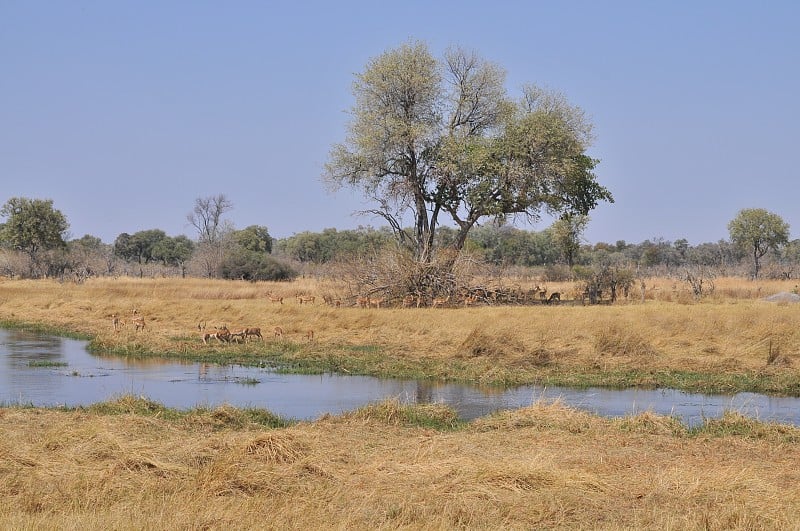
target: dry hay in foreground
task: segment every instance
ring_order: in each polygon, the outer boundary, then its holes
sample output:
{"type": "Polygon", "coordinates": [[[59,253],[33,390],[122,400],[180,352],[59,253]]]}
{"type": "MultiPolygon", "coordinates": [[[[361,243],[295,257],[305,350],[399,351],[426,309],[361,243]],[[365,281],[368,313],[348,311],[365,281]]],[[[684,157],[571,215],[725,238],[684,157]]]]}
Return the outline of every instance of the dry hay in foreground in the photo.
{"type": "Polygon", "coordinates": [[[407,423],[414,417],[390,404],[282,428],[269,428],[253,423],[219,424],[219,419],[235,416],[232,412],[202,412],[169,421],[158,414],[109,414],[17,408],[0,409],[0,519],[8,528],[157,529],[451,529],[458,528],[507,529],[576,528],[635,529],[792,529],[800,523],[800,449],[798,428],[764,425],[732,413],[694,434],[671,419],[647,413],[624,419],[603,419],[556,404],[542,403],[480,419],[463,428],[439,430],[407,423]]]}

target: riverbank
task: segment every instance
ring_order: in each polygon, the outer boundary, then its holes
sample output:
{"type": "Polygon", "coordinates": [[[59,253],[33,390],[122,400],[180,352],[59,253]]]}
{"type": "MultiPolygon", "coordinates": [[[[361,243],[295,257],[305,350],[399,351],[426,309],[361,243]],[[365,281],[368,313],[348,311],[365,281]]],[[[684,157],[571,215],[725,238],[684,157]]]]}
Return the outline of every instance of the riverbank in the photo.
{"type": "Polygon", "coordinates": [[[469,423],[458,422],[449,409],[439,406],[403,406],[391,401],[309,423],[284,423],[269,415],[223,407],[212,410],[174,411],[141,399],[122,397],[117,401],[75,410],[0,408],[0,520],[6,528],[157,529],[468,529],[793,529],[800,521],[800,478],[795,466],[800,458],[800,429],[760,423],[731,413],[691,431],[673,419],[646,413],[622,419],[604,419],[551,403],[501,413],[469,423]]]}
{"type": "MultiPolygon", "coordinates": [[[[0,407],[0,527],[18,529],[323,529],[795,529],[800,523],[800,477],[795,469],[800,455],[800,428],[751,420],[733,411],[690,429],[673,418],[647,413],[610,420],[553,403],[544,402],[462,423],[451,409],[439,405],[407,406],[391,401],[310,422],[290,422],[267,411],[231,408],[173,410],[141,398],[123,397],[112,402],[77,409],[0,407]]],[[[119,279],[90,281],[82,285],[0,280],[0,319],[5,323],[39,327],[40,331],[92,338],[93,347],[134,356],[170,356],[223,361],[293,363],[292,370],[372,371],[386,376],[413,370],[431,377],[496,382],[555,377],[585,381],[593,375],[608,386],[618,373],[620,385],[661,385],[671,374],[677,388],[720,382],[729,385],[769,384],[779,394],[796,386],[797,307],[733,297],[701,303],[658,300],[599,307],[486,307],[431,309],[366,309],[308,305],[287,298],[296,291],[324,292],[326,285],[266,285],[201,281],[119,279]],[[265,341],[240,344],[203,344],[196,326],[200,324],[262,327],[265,341]],[[111,314],[128,319],[135,307],[146,323],[145,330],[112,327],[111,314]],[[266,291],[286,294],[283,306],[265,299],[266,291]],[[284,329],[282,338],[269,334],[274,325],[284,329]]]]}
{"type": "Polygon", "coordinates": [[[694,392],[716,393],[745,391],[800,397],[800,374],[798,356],[800,305],[764,303],[762,289],[728,289],[728,293],[756,293],[760,298],[728,296],[694,304],[692,299],[631,301],[609,306],[478,306],[466,308],[362,308],[321,304],[321,299],[337,287],[307,280],[295,283],[253,283],[188,279],[94,279],[80,285],[47,281],[0,281],[0,326],[33,326],[51,332],[90,337],[92,350],[137,357],[160,356],[210,362],[276,366],[291,372],[333,372],[389,377],[453,380],[491,385],[522,385],[634,387],[667,387],[694,392]],[[202,333],[224,325],[233,330],[240,327],[260,327],[263,339],[237,343],[203,342],[202,333]],[[132,310],[146,322],[143,330],[135,329],[132,310]],[[315,303],[300,304],[295,295],[315,296],[315,303]],[[112,322],[114,314],[126,324],[115,329],[112,322]],[[283,296],[283,303],[270,301],[268,294],[283,296]]]}

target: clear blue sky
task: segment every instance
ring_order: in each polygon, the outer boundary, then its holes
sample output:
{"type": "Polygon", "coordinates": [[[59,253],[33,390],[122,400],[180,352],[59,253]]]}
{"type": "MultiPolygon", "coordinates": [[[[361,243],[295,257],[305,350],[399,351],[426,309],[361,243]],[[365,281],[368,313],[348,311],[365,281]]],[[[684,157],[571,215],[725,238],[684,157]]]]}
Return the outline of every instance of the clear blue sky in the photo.
{"type": "MultiPolygon", "coordinates": [[[[0,203],[14,196],[48,199],[69,218],[72,237],[94,234],[110,244],[120,233],[159,228],[171,235],[196,235],[185,219],[197,198],[225,192],[235,206],[228,216],[238,229],[254,224],[267,226],[275,238],[301,232],[381,224],[379,219],[351,215],[370,206],[354,191],[327,192],[320,179],[331,146],[345,138],[353,77],[371,58],[411,40],[425,41],[436,56],[453,44],[472,50],[506,68],[509,92],[518,96],[521,85],[532,82],[562,92],[593,119],[597,139],[590,153],[601,161],[596,174],[617,200],[594,211],[585,236],[589,242],[687,238],[691,244],[728,239],[727,224],[741,208],[766,208],[790,223],[792,239],[800,236],[800,181],[795,160],[800,122],[800,1],[680,1],[447,1],[358,2],[76,1],[0,0],[0,203]]],[[[540,231],[550,222],[527,227],[540,231]]]]}

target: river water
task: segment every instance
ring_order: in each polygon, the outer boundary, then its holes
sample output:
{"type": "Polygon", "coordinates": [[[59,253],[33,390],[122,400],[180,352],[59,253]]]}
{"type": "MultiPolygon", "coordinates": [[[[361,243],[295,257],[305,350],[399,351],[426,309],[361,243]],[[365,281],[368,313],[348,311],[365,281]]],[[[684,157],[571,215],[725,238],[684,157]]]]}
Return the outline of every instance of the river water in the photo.
{"type": "Polygon", "coordinates": [[[354,410],[367,404],[395,398],[404,403],[444,403],[454,408],[461,418],[469,420],[500,410],[524,407],[541,400],[559,400],[570,406],[604,416],[619,417],[646,411],[678,417],[685,425],[692,426],[731,410],[765,421],[800,425],[800,399],[741,393],[734,395],[702,395],[673,390],[615,390],[595,388],[581,389],[529,386],[508,389],[423,381],[329,374],[321,375],[280,374],[268,369],[230,365],[188,363],[159,359],[138,360],[89,354],[85,341],[44,335],[25,331],[0,329],[0,405],[19,404],[39,406],[79,406],[104,401],[126,394],[143,396],[172,408],[213,407],[225,404],[241,407],[263,408],[283,417],[301,420],[313,420],[326,413],[335,414],[354,410]]]}

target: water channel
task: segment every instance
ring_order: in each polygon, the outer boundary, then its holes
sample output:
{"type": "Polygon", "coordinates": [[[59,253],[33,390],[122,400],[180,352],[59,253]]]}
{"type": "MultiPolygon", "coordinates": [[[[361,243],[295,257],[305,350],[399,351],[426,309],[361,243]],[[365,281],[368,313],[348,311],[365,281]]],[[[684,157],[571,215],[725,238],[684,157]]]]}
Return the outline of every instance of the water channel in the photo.
{"type": "Polygon", "coordinates": [[[172,408],[213,407],[225,404],[241,407],[263,408],[283,417],[301,420],[314,420],[326,413],[337,414],[391,398],[407,403],[444,403],[455,409],[461,418],[469,420],[500,410],[524,407],[541,400],[559,400],[572,407],[609,417],[621,417],[645,411],[678,417],[685,425],[692,426],[731,410],[765,421],[800,425],[800,399],[745,393],[730,395],[701,395],[672,390],[614,390],[594,388],[584,389],[526,386],[511,389],[478,387],[460,384],[328,374],[322,375],[303,375],[281,374],[264,368],[180,362],[160,359],[134,360],[112,356],[92,355],[87,350],[85,341],[44,335],[25,331],[0,329],[0,405],[18,404],[40,406],[83,406],[128,394],[143,396],[172,408]]]}

